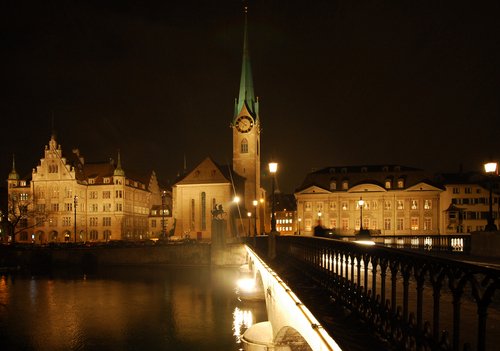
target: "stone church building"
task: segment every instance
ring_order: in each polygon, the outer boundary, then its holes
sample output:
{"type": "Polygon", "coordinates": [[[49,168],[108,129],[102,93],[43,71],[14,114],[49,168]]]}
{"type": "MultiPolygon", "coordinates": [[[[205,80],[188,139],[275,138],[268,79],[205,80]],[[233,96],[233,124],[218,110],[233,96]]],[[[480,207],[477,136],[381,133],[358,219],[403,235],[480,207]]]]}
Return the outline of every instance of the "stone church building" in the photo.
{"type": "Polygon", "coordinates": [[[201,239],[211,239],[211,231],[212,210],[221,205],[225,213],[224,217],[227,221],[227,235],[236,237],[248,234],[250,227],[260,234],[263,230],[265,210],[261,199],[265,199],[265,191],[261,187],[260,180],[261,164],[260,160],[261,148],[260,140],[261,124],[259,116],[259,102],[254,93],[253,83],[248,46],[247,21],[245,16],[242,65],[239,92],[235,105],[234,113],[231,124],[233,145],[233,157],[231,165],[219,165],[212,158],[208,157],[180,178],[173,186],[172,192],[173,210],[173,216],[176,220],[175,235],[201,239]]]}

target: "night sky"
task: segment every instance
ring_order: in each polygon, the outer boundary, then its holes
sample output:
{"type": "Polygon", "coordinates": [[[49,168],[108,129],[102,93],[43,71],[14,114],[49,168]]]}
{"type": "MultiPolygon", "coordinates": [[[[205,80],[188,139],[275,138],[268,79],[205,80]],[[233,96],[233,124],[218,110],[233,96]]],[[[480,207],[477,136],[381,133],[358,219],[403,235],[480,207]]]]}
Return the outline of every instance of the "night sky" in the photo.
{"type": "MultiPolygon", "coordinates": [[[[249,2],[249,37],[255,92],[259,96],[262,127],[262,166],[272,158],[280,163],[278,181],[282,191],[291,192],[300,185],[307,172],[330,165],[400,164],[438,171],[479,170],[484,159],[500,157],[500,1],[431,0],[367,1],[289,1],[259,0],[249,2]]],[[[55,1],[15,1],[0,2],[1,83],[0,114],[2,123],[0,141],[0,176],[6,179],[15,153],[18,173],[26,177],[37,164],[51,135],[53,117],[57,138],[66,154],[76,146],[88,161],[102,161],[114,156],[120,148],[124,168],[156,172],[161,180],[172,183],[183,166],[184,154],[189,169],[209,155],[221,164],[227,164],[232,158],[230,123],[239,86],[243,32],[243,4],[237,0],[197,1],[55,1]]]]}

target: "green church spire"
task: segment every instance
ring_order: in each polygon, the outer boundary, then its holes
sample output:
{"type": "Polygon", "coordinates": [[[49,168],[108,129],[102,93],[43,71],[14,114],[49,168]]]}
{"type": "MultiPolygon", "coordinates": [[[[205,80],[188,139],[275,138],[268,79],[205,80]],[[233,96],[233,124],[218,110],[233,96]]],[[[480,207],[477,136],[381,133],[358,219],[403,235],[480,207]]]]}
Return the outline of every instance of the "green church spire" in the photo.
{"type": "Polygon", "coordinates": [[[243,54],[241,75],[240,82],[239,94],[238,98],[235,102],[235,118],[239,114],[245,104],[247,109],[255,119],[258,119],[258,100],[256,100],[254,92],[249,50],[248,43],[248,32],[247,9],[245,5],[244,41],[243,44],[243,54]]]}
{"type": "Polygon", "coordinates": [[[12,170],[9,174],[8,179],[11,180],[18,180],[20,179],[19,175],[16,170],[15,165],[15,155],[13,155],[12,158],[12,170]]]}
{"type": "Polygon", "coordinates": [[[117,165],[114,171],[114,176],[125,176],[125,173],[123,169],[122,168],[121,163],[121,159],[120,150],[118,150],[118,158],[117,165]]]}

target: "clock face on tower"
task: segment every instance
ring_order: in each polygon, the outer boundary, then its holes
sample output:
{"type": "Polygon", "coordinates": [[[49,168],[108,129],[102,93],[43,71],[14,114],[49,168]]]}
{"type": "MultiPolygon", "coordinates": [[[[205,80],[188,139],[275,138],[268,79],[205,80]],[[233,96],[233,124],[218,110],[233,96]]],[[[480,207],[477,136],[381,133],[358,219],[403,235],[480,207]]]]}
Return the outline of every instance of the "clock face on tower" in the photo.
{"type": "Polygon", "coordinates": [[[237,118],[235,125],[238,131],[242,133],[246,133],[250,131],[253,127],[254,121],[253,123],[253,119],[249,116],[244,115],[237,118]]]}

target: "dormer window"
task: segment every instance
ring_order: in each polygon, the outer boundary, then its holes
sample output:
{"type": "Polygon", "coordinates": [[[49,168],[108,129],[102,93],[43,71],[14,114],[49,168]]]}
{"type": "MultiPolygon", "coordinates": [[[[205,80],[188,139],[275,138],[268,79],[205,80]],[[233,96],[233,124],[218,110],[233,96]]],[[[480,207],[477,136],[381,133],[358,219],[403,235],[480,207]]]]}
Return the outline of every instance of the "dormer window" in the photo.
{"type": "Polygon", "coordinates": [[[107,178],[107,177],[103,179],[103,182],[106,184],[110,184],[111,180],[110,182],[110,178],[107,178]]]}
{"type": "Polygon", "coordinates": [[[398,179],[397,184],[399,189],[400,188],[404,188],[404,179],[398,179]]]}
{"type": "Polygon", "coordinates": [[[390,189],[392,184],[391,185],[391,181],[390,179],[386,179],[385,182],[385,187],[386,189],[390,189]]]}
{"type": "Polygon", "coordinates": [[[347,172],[347,168],[342,168],[341,171],[341,173],[346,174],[347,172]]]}
{"type": "Polygon", "coordinates": [[[20,186],[26,186],[26,181],[25,180],[21,180],[20,182],[20,186]]]}
{"type": "Polygon", "coordinates": [[[331,191],[336,190],[336,181],[335,179],[331,179],[330,182],[329,187],[331,191]]]}
{"type": "Polygon", "coordinates": [[[89,184],[95,184],[95,179],[89,179],[89,184]]]}
{"type": "Polygon", "coordinates": [[[348,180],[344,180],[342,183],[342,189],[344,190],[348,190],[349,186],[348,180]]]}
{"type": "Polygon", "coordinates": [[[384,166],[382,169],[383,172],[388,172],[389,171],[389,167],[388,166],[384,166]]]}

